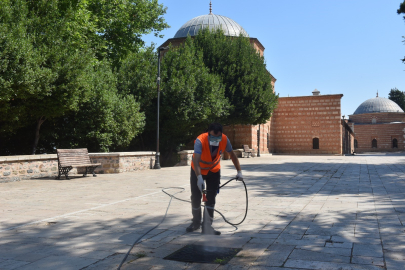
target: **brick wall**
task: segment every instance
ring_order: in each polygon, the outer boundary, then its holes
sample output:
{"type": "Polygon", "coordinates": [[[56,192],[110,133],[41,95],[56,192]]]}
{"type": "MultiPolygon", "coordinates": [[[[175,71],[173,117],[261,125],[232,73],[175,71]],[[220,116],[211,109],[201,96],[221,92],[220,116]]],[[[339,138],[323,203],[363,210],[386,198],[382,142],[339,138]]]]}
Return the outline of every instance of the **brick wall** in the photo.
{"type": "Polygon", "coordinates": [[[347,120],[341,120],[342,122],[342,126],[341,124],[342,130],[342,153],[345,154],[353,154],[355,150],[354,149],[354,134],[350,125],[348,125],[347,120]]]}
{"type": "MultiPolygon", "coordinates": [[[[258,142],[257,138],[259,127],[259,125],[233,125],[229,126],[224,126],[224,134],[227,135],[231,142],[234,149],[242,149],[244,145],[248,145],[250,149],[254,149],[256,153],[258,149],[258,142]]],[[[272,153],[269,151],[269,147],[271,144],[271,121],[269,121],[265,124],[260,124],[260,154],[272,153]]]]}
{"type": "Polygon", "coordinates": [[[405,123],[399,123],[365,124],[360,124],[354,123],[355,137],[357,141],[357,148],[354,150],[358,153],[367,152],[380,152],[401,151],[405,151],[405,123]],[[398,143],[398,148],[393,148],[392,143],[393,139],[397,139],[398,143]],[[377,140],[377,148],[372,148],[372,142],[373,138],[377,140]]]}
{"type": "Polygon", "coordinates": [[[242,145],[248,145],[250,149],[251,147],[252,149],[252,126],[250,125],[232,125],[228,126],[224,126],[223,129],[223,133],[228,136],[234,149],[239,149],[243,148],[242,145]]]}
{"type": "Polygon", "coordinates": [[[278,101],[278,106],[274,112],[272,119],[275,133],[274,140],[274,153],[302,154],[342,154],[342,132],[340,116],[341,114],[341,102],[342,94],[337,95],[302,96],[298,97],[281,97],[278,101]],[[313,138],[319,138],[319,149],[313,149],[313,138]]]}
{"type": "Polygon", "coordinates": [[[368,114],[363,114],[349,115],[350,122],[358,123],[371,124],[373,123],[373,118],[375,123],[382,123],[401,122],[405,122],[405,113],[366,113],[368,114]]]}

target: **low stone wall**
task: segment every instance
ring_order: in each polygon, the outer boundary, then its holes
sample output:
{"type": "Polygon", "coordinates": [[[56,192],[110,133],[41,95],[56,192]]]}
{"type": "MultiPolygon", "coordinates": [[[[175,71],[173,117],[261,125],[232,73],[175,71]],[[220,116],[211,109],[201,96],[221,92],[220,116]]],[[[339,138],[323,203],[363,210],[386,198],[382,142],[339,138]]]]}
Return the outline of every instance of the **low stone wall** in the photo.
{"type": "MultiPolygon", "coordinates": [[[[4,156],[0,157],[0,183],[32,179],[56,177],[58,174],[58,163],[56,154],[48,154],[45,155],[4,156]]],[[[155,152],[118,152],[114,153],[90,153],[89,155],[92,163],[101,163],[101,166],[97,167],[95,171],[97,173],[119,173],[150,169],[153,167],[155,158],[155,152]]],[[[73,176],[83,174],[84,169],[77,170],[75,168],[68,173],[73,176]]]]}
{"type": "Polygon", "coordinates": [[[182,150],[184,151],[179,151],[178,153],[180,160],[181,161],[174,166],[191,166],[192,159],[194,151],[195,150],[182,150]]]}
{"type": "MultiPolygon", "coordinates": [[[[180,162],[175,165],[176,166],[191,166],[192,157],[194,152],[193,150],[184,150],[179,152],[178,153],[178,154],[180,158],[180,162]]],[[[243,156],[243,149],[233,149],[234,152],[238,158],[242,158],[243,156]]],[[[229,154],[225,152],[225,153],[222,154],[222,158],[223,160],[227,160],[231,158],[230,157],[229,154]]],[[[251,157],[256,157],[256,152],[253,148],[251,157]]],[[[272,154],[268,154],[266,155],[270,155],[272,154]]]]}
{"type": "MultiPolygon", "coordinates": [[[[151,169],[153,167],[155,158],[155,152],[119,152],[115,153],[93,153],[89,154],[92,163],[101,163],[102,165],[96,168],[95,173],[113,173],[132,172],[134,171],[151,169]]],[[[81,173],[83,172],[79,171],[81,173]]]]}

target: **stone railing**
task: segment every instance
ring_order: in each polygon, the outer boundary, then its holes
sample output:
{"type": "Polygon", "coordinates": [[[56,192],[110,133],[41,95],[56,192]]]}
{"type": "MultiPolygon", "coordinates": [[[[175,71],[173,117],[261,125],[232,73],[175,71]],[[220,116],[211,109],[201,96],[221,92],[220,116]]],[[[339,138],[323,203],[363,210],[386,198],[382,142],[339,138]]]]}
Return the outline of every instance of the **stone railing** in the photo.
{"type": "MultiPolygon", "coordinates": [[[[44,155],[32,155],[10,156],[4,156],[0,157],[0,183],[42,178],[56,177],[58,173],[58,163],[56,154],[46,154],[44,155]]],[[[153,167],[155,158],[155,152],[114,152],[112,153],[90,153],[89,155],[92,163],[101,163],[101,166],[97,167],[95,171],[97,173],[117,173],[128,172],[151,169],[153,167]]],[[[71,176],[82,174],[83,171],[74,169],[69,172],[71,176]]]]}

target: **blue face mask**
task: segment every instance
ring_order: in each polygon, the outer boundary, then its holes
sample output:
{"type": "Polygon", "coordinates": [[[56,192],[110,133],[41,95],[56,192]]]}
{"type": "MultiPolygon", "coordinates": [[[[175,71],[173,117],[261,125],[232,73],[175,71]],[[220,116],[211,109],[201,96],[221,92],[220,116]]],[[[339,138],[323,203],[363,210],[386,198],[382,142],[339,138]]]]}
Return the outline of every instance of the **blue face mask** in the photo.
{"type": "Polygon", "coordinates": [[[222,139],[222,135],[220,136],[215,136],[209,135],[209,142],[211,146],[219,146],[219,142],[220,143],[222,139]]]}

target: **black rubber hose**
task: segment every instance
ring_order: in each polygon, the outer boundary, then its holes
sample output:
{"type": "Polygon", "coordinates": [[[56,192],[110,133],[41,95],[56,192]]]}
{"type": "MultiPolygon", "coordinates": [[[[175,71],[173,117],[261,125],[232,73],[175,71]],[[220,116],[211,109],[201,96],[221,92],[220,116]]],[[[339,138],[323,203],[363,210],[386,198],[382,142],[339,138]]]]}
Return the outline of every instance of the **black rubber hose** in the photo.
{"type": "MultiPolygon", "coordinates": [[[[172,196],[170,200],[164,216],[160,223],[159,223],[154,227],[146,232],[146,233],[141,236],[136,240],[128,251],[118,267],[117,270],[121,270],[120,269],[126,260],[129,254],[135,245],[137,243],[146,235],[150,232],[156,228],[161,224],[162,224],[166,217],[173,197],[172,196]]],[[[169,189],[181,189],[181,191],[174,193],[176,194],[184,191],[185,189],[183,188],[176,187],[172,188],[166,188],[169,189]]],[[[165,193],[167,194],[166,191],[165,193]]]]}
{"type": "MultiPolygon", "coordinates": [[[[173,187],[169,188],[165,188],[161,190],[171,198],[167,207],[166,212],[162,220],[154,227],[138,238],[133,244],[121,262],[117,269],[118,270],[122,267],[123,264],[126,260],[129,254],[133,248],[143,237],[156,228],[161,224],[162,224],[166,217],[172,200],[173,198],[178,200],[181,201],[191,203],[191,201],[189,201],[182,199],[176,197],[175,195],[184,191],[185,190],[184,188],[176,187],[173,187]],[[170,189],[180,189],[182,190],[177,192],[173,194],[166,193],[168,192],[164,191],[170,189]]],[[[242,223],[243,223],[246,218],[248,210],[248,194],[246,185],[244,181],[243,180],[239,180],[235,178],[232,178],[224,184],[219,187],[219,189],[220,189],[225,186],[232,181],[236,180],[237,181],[241,181],[243,184],[245,189],[246,199],[246,205],[245,214],[242,220],[238,223],[232,223],[226,219],[224,215],[215,209],[213,210],[216,212],[223,218],[225,222],[237,228],[236,226],[241,224],[242,223]]],[[[202,205],[201,205],[201,207],[206,207],[202,205]]]]}

